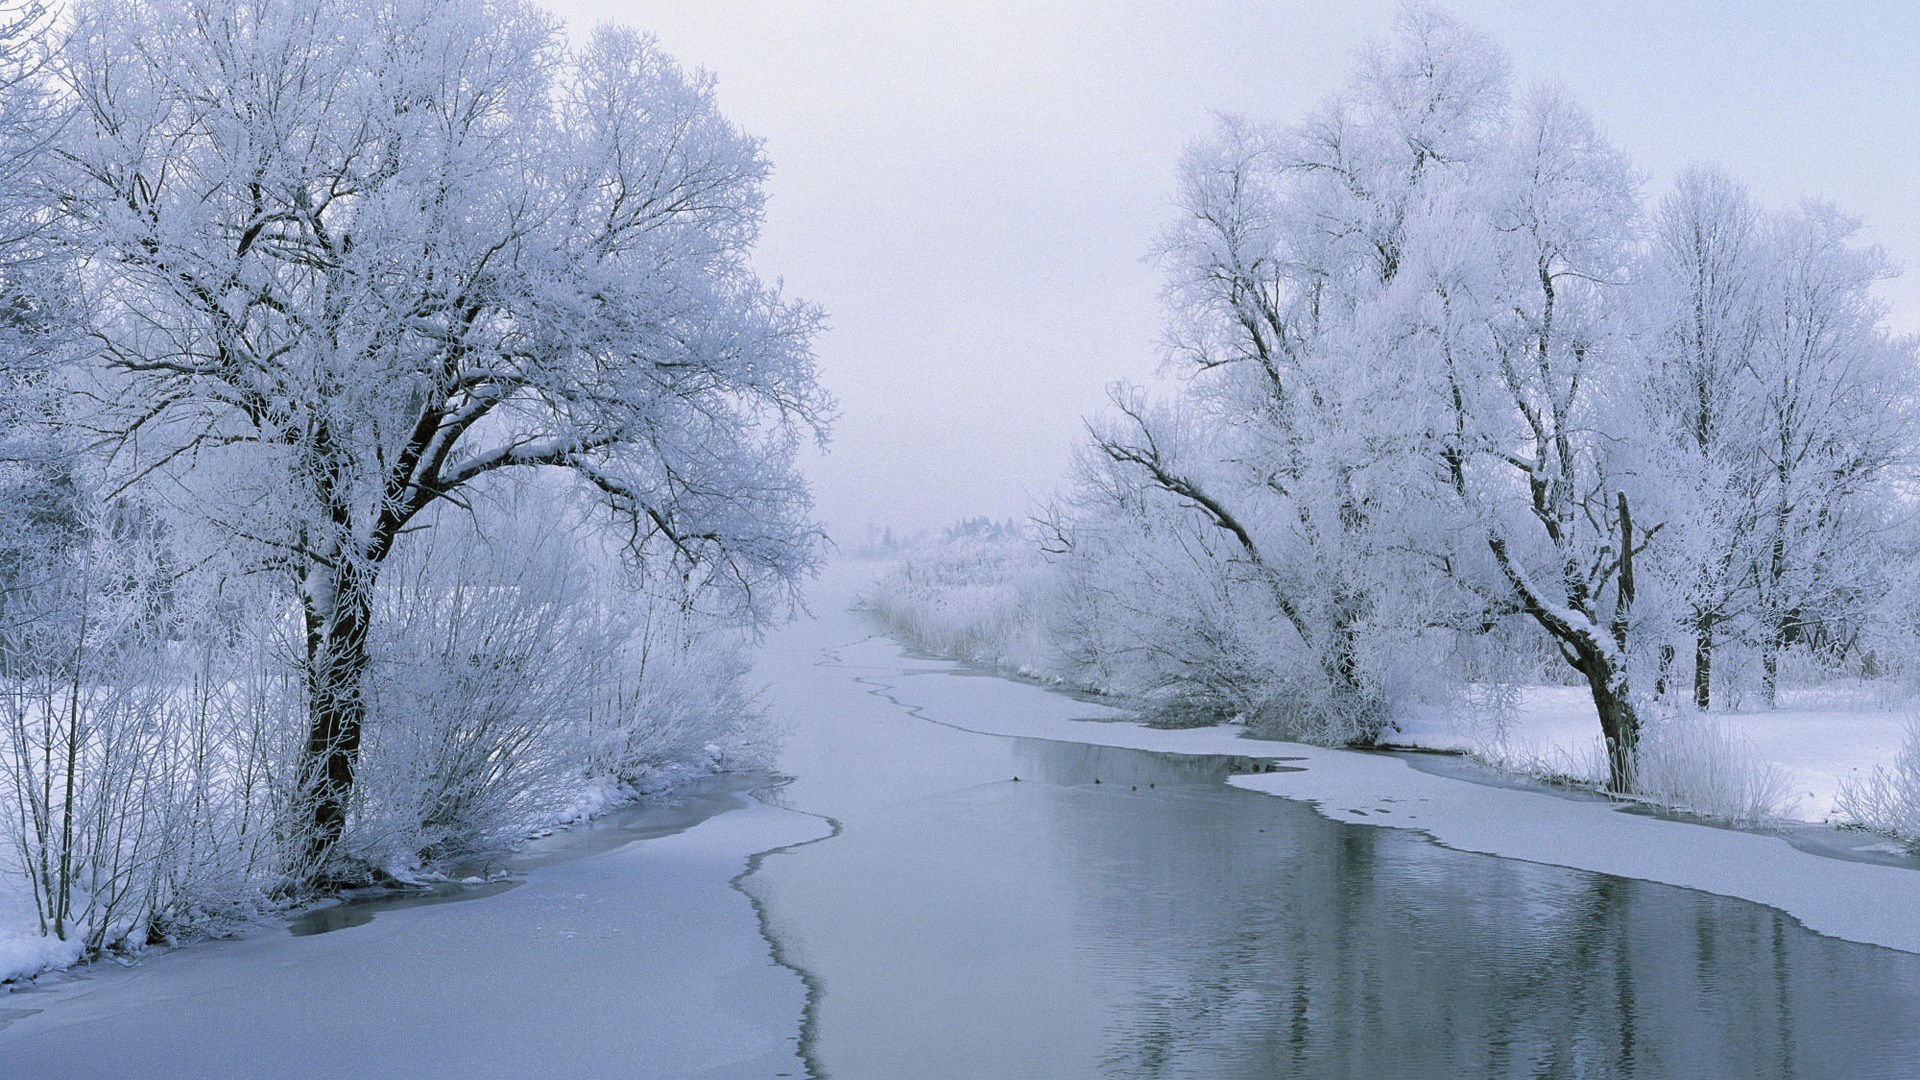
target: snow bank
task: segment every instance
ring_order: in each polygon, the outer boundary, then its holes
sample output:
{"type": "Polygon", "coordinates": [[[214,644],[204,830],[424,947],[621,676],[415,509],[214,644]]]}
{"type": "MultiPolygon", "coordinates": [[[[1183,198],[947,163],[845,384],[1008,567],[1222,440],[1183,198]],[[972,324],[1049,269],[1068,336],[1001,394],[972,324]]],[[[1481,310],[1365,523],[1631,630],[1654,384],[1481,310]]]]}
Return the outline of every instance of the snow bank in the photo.
{"type": "Polygon", "coordinates": [[[40,934],[32,898],[28,892],[26,878],[10,872],[0,874],[0,1000],[4,1000],[6,990],[5,983],[27,979],[44,972],[64,969],[77,963],[84,950],[80,940],[63,941],[40,934]]]}
{"type": "Polygon", "coordinates": [[[62,941],[54,937],[16,931],[0,927],[0,983],[29,978],[43,972],[67,968],[78,962],[83,951],[83,944],[78,940],[62,941]]]}

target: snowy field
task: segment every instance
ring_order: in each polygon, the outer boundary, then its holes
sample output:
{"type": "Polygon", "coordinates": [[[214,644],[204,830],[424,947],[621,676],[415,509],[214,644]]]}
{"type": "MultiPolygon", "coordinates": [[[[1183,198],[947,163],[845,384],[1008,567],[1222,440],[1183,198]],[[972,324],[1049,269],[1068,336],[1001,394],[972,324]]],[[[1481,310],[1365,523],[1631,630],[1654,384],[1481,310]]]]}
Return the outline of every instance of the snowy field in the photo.
{"type": "MultiPolygon", "coordinates": [[[[1779,817],[1806,822],[1840,821],[1834,806],[1842,784],[1891,765],[1900,748],[1911,712],[1881,707],[1863,696],[1810,689],[1784,692],[1780,709],[1711,713],[1706,720],[1725,729],[1737,748],[1750,754],[1754,765],[1776,767],[1783,782],[1775,809],[1779,817]]],[[[1605,778],[1604,754],[1595,707],[1584,688],[1536,686],[1525,688],[1504,733],[1454,716],[1434,714],[1402,719],[1387,739],[1392,745],[1464,752],[1522,773],[1549,773],[1597,781],[1605,778]]]]}

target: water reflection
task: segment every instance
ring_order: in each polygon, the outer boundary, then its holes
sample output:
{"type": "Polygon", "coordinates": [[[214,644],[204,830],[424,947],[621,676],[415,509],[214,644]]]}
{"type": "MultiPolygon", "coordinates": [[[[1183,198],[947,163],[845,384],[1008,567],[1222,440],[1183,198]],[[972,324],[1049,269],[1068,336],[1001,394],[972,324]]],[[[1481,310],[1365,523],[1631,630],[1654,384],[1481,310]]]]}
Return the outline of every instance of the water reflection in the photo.
{"type": "Polygon", "coordinates": [[[1125,785],[1131,789],[1219,784],[1233,774],[1301,770],[1285,763],[1303,758],[1211,755],[1180,756],[1156,754],[1107,746],[1036,739],[1010,739],[1014,760],[1031,779],[1060,786],[1091,784],[1125,785]]]}
{"type": "Polygon", "coordinates": [[[1088,891],[1079,944],[1097,957],[1121,1000],[1110,1023],[1103,1073],[1127,1076],[1572,1076],[1593,1077],[1906,1075],[1920,1049],[1920,957],[1821,938],[1771,908],[1672,887],[1449,851],[1411,834],[1332,823],[1302,805],[1247,793],[1184,793],[1154,806],[1117,802],[1103,812],[1051,816],[1059,849],[1088,891]]]}
{"type": "Polygon", "coordinates": [[[1225,787],[1221,777],[1254,759],[1182,758],[1074,744],[981,737],[957,766],[950,734],[917,762],[893,746],[887,768],[923,778],[927,792],[841,813],[842,836],[770,859],[753,884],[769,909],[768,930],[820,980],[814,1056],[832,1076],[1419,1077],[1905,1076],[1920,1056],[1920,957],[1818,937],[1772,909],[1677,888],[1445,850],[1411,833],[1329,822],[1304,805],[1225,787]],[[1001,764],[1019,784],[980,782],[1001,764]]]}
{"type": "Polygon", "coordinates": [[[505,892],[519,885],[520,881],[504,878],[488,882],[471,884],[459,880],[406,889],[374,889],[347,893],[336,903],[308,910],[289,920],[288,929],[296,937],[317,935],[369,924],[379,913],[452,902],[479,899],[505,892]]]}

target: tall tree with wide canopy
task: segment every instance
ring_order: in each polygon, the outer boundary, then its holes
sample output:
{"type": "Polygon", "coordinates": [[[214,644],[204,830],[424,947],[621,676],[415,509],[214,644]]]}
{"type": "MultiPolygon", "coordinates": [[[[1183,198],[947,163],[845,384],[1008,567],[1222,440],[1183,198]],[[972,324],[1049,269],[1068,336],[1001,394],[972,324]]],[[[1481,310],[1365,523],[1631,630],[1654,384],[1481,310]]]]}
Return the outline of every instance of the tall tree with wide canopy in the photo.
{"type": "Polygon", "coordinates": [[[62,191],[95,313],[94,359],[82,375],[90,432],[107,451],[112,482],[189,511],[235,548],[292,583],[304,622],[308,725],[300,782],[309,874],[320,873],[346,821],[362,733],[371,598],[383,565],[436,501],[478,508],[473,495],[505,477],[566,473],[601,500],[627,550],[642,560],[671,560],[704,596],[728,598],[753,623],[773,617],[817,558],[819,532],[792,458],[802,438],[823,438],[830,402],[816,383],[810,345],[819,315],[758,280],[746,261],[762,216],[764,155],[717,111],[710,77],[684,72],[645,35],[603,27],[581,48],[566,45],[553,18],[519,0],[208,0],[186,3],[86,0],[75,7],[60,63],[75,108],[62,191]]]}
{"type": "Polygon", "coordinates": [[[1623,157],[1602,139],[1587,115],[1554,91],[1537,91],[1517,110],[1505,141],[1457,203],[1429,223],[1418,263],[1428,326],[1410,337],[1429,350],[1443,407],[1436,411],[1436,447],[1447,485],[1480,522],[1497,579],[1512,606],[1535,622],[1588,684],[1608,751],[1610,790],[1630,791],[1641,724],[1628,666],[1637,587],[1634,563],[1660,525],[1635,525],[1632,510],[1644,480],[1636,477],[1632,434],[1642,426],[1628,392],[1641,374],[1621,310],[1638,220],[1634,179],[1623,157]]]}
{"type": "Polygon", "coordinates": [[[1182,441],[1154,428],[1183,412],[1147,413],[1117,395],[1115,422],[1093,426],[1093,445],[1133,481],[1231,537],[1231,560],[1261,584],[1327,690],[1322,708],[1353,717],[1343,728],[1369,739],[1387,719],[1378,676],[1364,658],[1370,626],[1398,618],[1387,598],[1417,550],[1404,528],[1428,530],[1439,511],[1414,488],[1422,467],[1419,412],[1403,373],[1376,362],[1378,321],[1399,286],[1410,230],[1496,137],[1506,101],[1506,63],[1488,40],[1440,14],[1415,7],[1402,13],[1395,42],[1366,51],[1355,77],[1299,125],[1282,129],[1227,117],[1182,160],[1176,218],[1155,251],[1165,276],[1167,366],[1183,376],[1192,411],[1210,422],[1205,462],[1167,452],[1182,441]]]}

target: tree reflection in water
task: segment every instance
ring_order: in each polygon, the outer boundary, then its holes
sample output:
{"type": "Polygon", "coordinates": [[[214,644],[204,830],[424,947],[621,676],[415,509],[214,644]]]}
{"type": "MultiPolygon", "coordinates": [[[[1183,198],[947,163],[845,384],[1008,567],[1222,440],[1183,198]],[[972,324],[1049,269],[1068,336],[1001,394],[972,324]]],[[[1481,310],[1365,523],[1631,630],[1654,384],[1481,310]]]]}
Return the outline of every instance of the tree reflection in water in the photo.
{"type": "MultiPolygon", "coordinates": [[[[837,1080],[1000,1076],[1261,1078],[1905,1076],[1920,1057],[1920,957],[1818,937],[1771,908],[1681,889],[1448,850],[1412,832],[1330,822],[1305,805],[1233,788],[1222,781],[1251,759],[1175,757],[1071,743],[980,736],[886,716],[827,712],[800,737],[822,745],[780,797],[841,824],[834,838],[767,856],[742,885],[764,905],[767,933],[816,988],[802,1030],[807,1060],[837,1080]]],[[[1418,813],[1418,806],[1382,803],[1381,814],[1418,813]]]]}
{"type": "Polygon", "coordinates": [[[1442,849],[1414,833],[1331,822],[1301,804],[1223,787],[1221,763],[1025,740],[1017,753],[1033,777],[1063,783],[1099,806],[1043,816],[1085,899],[1075,928],[1120,999],[1109,1026],[1103,1073],[1116,1076],[1313,1077],[1597,1077],[1901,1075],[1920,1056],[1920,957],[1820,937],[1774,909],[1690,890],[1442,849]],[[1130,778],[1126,789],[1086,790],[1089,770],[1130,778]]]}

